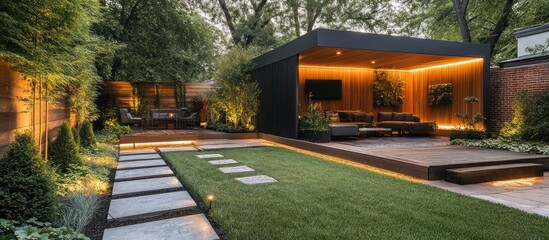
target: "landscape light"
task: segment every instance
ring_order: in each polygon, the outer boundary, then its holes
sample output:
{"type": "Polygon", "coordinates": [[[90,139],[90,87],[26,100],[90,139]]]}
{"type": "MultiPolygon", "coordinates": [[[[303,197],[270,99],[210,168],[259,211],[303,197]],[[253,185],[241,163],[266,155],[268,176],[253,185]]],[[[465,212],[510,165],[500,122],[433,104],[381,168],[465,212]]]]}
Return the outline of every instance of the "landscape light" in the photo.
{"type": "Polygon", "coordinates": [[[214,196],[210,194],[210,195],[207,196],[207,200],[209,201],[209,208],[211,211],[212,207],[212,202],[214,198],[214,196]]]}
{"type": "Polygon", "coordinates": [[[335,53],[338,55],[340,55],[342,53],[339,51],[335,53]]]}
{"type": "Polygon", "coordinates": [[[373,64],[377,63],[373,60],[370,62],[373,64]]]}

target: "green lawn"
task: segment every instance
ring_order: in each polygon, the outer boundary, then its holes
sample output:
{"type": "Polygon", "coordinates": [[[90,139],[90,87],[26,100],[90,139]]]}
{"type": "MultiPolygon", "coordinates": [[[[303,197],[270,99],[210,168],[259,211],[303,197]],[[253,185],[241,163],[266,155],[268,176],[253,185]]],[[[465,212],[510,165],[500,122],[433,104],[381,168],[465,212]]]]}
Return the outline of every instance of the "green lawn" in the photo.
{"type": "Polygon", "coordinates": [[[526,213],[500,205],[449,192],[444,190],[387,176],[350,166],[280,148],[268,147],[213,151],[207,153],[221,153],[227,158],[232,158],[256,170],[256,172],[232,175],[222,173],[204,159],[198,159],[195,152],[165,153],[165,157],[176,170],[177,174],[191,193],[204,199],[209,193],[216,196],[210,214],[223,230],[223,237],[230,239],[372,239],[400,238],[415,239],[549,239],[549,218],[526,213]],[[233,178],[241,176],[249,176],[261,173],[276,178],[279,182],[274,184],[244,185],[233,178]]]}

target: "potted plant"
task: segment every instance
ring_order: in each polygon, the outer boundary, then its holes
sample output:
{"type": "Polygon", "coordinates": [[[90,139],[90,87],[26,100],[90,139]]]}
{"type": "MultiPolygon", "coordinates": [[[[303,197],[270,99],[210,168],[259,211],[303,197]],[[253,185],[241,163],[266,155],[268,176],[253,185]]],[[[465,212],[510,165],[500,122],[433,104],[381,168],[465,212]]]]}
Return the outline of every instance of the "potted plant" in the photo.
{"type": "Polygon", "coordinates": [[[331,138],[330,129],[330,120],[329,115],[321,110],[321,104],[317,103],[313,103],[311,99],[313,93],[310,93],[307,100],[308,104],[307,110],[303,114],[300,118],[299,122],[299,126],[300,138],[307,141],[323,143],[330,142],[331,138]]]}
{"type": "Polygon", "coordinates": [[[466,113],[456,113],[456,117],[460,119],[461,125],[455,127],[453,131],[450,134],[450,140],[459,139],[481,139],[485,137],[485,133],[483,129],[477,127],[478,124],[485,120],[484,116],[479,112],[474,115],[469,111],[472,111],[471,105],[479,102],[478,98],[474,96],[470,96],[463,99],[466,104],[466,113]]]}

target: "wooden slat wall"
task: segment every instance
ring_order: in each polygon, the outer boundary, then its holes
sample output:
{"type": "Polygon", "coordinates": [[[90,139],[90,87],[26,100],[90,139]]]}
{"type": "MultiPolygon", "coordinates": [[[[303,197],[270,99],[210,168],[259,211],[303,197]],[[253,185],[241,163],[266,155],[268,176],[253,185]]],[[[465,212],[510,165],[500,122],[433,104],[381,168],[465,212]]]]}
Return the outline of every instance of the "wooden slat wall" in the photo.
{"type": "MultiPolygon", "coordinates": [[[[32,116],[31,112],[20,99],[30,97],[31,92],[28,82],[24,80],[21,74],[15,71],[12,71],[6,63],[0,61],[0,152],[0,156],[4,153],[9,143],[14,140],[15,132],[27,129],[31,129],[32,125],[32,116]]],[[[71,121],[70,112],[66,109],[64,103],[61,103],[56,106],[50,105],[48,116],[49,138],[53,139],[56,135],[59,126],[65,121],[71,121]]],[[[42,131],[40,131],[38,99],[35,111],[35,130],[34,134],[37,139],[41,136],[44,143],[45,139],[45,122],[46,114],[45,110],[46,104],[42,102],[42,114],[41,119],[42,131]]]]}
{"type": "MultiPolygon", "coordinates": [[[[126,108],[130,107],[132,100],[132,87],[130,82],[124,81],[108,81],[103,91],[105,92],[114,98],[116,106],[126,108]]],[[[159,83],[160,108],[176,108],[174,85],[167,83],[159,83]]],[[[209,82],[207,83],[187,83],[186,86],[187,95],[186,93],[187,102],[191,101],[193,97],[198,96],[205,97],[208,92],[211,91],[213,82],[209,82]]],[[[155,94],[155,90],[154,83],[145,83],[143,88],[145,91],[145,99],[147,103],[146,109],[150,109],[154,108],[155,94]]]]}
{"type": "MultiPolygon", "coordinates": [[[[362,110],[366,112],[392,111],[399,112],[409,112],[419,115],[423,121],[435,121],[442,126],[451,126],[459,124],[459,120],[455,116],[455,112],[465,112],[465,105],[462,100],[467,96],[477,96],[482,103],[483,99],[482,61],[473,62],[437,68],[431,68],[413,71],[389,71],[389,76],[399,77],[406,83],[404,91],[405,100],[402,106],[393,108],[381,107],[373,107],[373,89],[374,71],[370,69],[346,68],[299,67],[299,95],[300,113],[306,109],[304,90],[305,79],[342,79],[342,100],[320,101],[324,110],[362,110]],[[451,106],[429,106],[427,100],[427,91],[428,85],[439,83],[453,83],[453,102],[451,106]]],[[[475,104],[472,113],[483,112],[482,104],[475,104]]]]}

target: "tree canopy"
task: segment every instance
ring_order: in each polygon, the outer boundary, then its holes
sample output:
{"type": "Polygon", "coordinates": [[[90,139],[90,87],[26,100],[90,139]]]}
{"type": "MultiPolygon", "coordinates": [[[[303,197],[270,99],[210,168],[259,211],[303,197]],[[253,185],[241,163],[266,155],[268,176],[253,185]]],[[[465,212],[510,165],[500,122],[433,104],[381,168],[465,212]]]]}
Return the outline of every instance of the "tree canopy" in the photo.
{"type": "Polygon", "coordinates": [[[214,41],[211,27],[199,16],[184,9],[181,2],[174,0],[114,0],[103,2],[105,14],[104,21],[96,26],[97,33],[103,36],[116,46],[113,55],[105,55],[97,62],[103,79],[108,80],[121,80],[158,82],[162,81],[177,82],[203,78],[206,71],[213,67],[214,41]]]}

